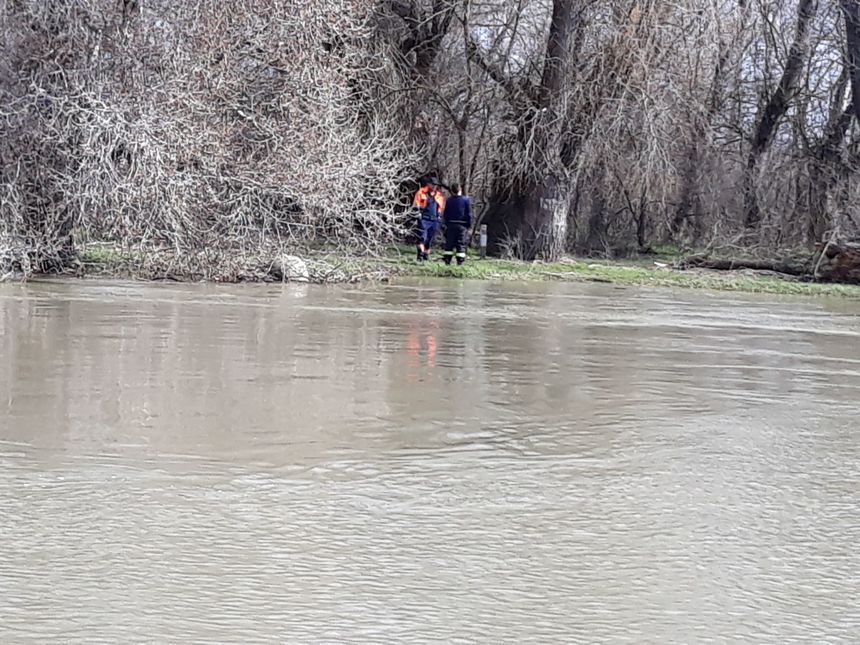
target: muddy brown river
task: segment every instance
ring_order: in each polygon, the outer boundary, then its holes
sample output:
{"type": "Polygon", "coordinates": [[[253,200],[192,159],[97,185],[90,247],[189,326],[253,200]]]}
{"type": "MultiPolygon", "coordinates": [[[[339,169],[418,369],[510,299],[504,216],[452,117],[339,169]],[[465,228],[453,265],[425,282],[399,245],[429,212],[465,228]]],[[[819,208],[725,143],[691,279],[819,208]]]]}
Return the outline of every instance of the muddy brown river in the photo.
{"type": "Polygon", "coordinates": [[[521,285],[430,281],[354,288],[255,286],[228,287],[66,282],[0,286],[0,642],[315,643],[858,643],[860,631],[860,302],[786,299],[564,284],[521,285]]]}

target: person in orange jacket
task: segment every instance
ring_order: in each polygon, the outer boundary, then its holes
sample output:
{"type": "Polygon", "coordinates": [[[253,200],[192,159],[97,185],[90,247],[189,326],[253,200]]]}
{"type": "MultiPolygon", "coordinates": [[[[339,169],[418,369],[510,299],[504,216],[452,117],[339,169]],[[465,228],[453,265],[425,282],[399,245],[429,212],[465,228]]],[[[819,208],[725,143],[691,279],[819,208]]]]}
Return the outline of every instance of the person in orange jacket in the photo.
{"type": "Polygon", "coordinates": [[[423,179],[421,187],[414,196],[413,204],[418,210],[419,219],[417,225],[417,261],[429,261],[429,255],[432,244],[440,225],[440,219],[445,207],[445,199],[438,187],[438,180],[434,176],[423,179]]]}

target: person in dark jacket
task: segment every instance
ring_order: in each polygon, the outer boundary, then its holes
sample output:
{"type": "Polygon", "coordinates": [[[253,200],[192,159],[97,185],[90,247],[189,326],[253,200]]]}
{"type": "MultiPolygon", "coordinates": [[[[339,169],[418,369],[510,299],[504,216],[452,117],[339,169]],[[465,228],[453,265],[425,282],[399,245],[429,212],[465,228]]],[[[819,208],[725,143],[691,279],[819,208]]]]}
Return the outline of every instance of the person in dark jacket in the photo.
{"type": "Polygon", "coordinates": [[[445,245],[443,259],[446,264],[451,264],[451,259],[456,256],[457,265],[462,265],[466,258],[466,249],[468,241],[469,230],[472,225],[472,212],[470,199],[462,194],[461,188],[457,183],[450,186],[451,196],[445,206],[443,224],[445,232],[445,245]]]}
{"type": "Polygon", "coordinates": [[[424,178],[421,187],[414,196],[413,204],[418,210],[419,219],[417,223],[417,260],[424,261],[429,260],[429,252],[439,227],[440,217],[445,209],[445,199],[437,187],[438,181],[435,177],[424,178]]]}

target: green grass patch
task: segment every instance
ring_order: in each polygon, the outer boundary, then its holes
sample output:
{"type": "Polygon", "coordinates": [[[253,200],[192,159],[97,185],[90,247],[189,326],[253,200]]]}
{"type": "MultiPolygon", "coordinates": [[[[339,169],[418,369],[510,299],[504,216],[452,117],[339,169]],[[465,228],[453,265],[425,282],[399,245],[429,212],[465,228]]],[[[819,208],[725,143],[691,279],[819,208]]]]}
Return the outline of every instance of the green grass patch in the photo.
{"type": "Polygon", "coordinates": [[[84,275],[107,277],[135,278],[146,259],[145,254],[127,250],[108,244],[97,243],[85,245],[79,252],[79,258],[81,265],[80,272],[84,275]]]}
{"type": "Polygon", "coordinates": [[[407,247],[391,249],[384,258],[356,261],[363,267],[387,268],[395,276],[498,280],[596,282],[623,285],[703,289],[784,295],[829,296],[860,298],[860,286],[806,282],[765,273],[694,270],[683,271],[656,266],[655,262],[668,264],[677,258],[677,249],[662,249],[653,255],[615,261],[570,260],[557,263],[530,263],[489,258],[481,260],[471,255],[462,267],[444,265],[436,253],[432,261],[419,263],[414,257],[414,250],[407,247]]]}
{"type": "Polygon", "coordinates": [[[121,250],[110,245],[98,244],[89,245],[82,250],[80,254],[80,259],[83,264],[105,265],[124,260],[125,255],[121,250]]]}

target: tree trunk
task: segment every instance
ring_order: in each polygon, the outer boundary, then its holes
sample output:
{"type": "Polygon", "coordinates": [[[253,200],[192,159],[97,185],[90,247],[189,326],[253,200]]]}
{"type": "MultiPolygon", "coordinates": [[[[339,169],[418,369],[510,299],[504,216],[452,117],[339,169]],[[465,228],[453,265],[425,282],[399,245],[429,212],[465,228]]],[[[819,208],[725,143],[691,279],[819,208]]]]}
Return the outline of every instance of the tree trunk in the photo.
{"type": "Polygon", "coordinates": [[[850,75],[852,95],[852,105],[855,118],[860,122],[860,0],[841,0],[841,7],[845,21],[846,29],[846,54],[850,75]]]}
{"type": "Polygon", "coordinates": [[[824,187],[828,182],[824,165],[818,158],[810,161],[807,175],[809,183],[808,196],[808,214],[806,236],[807,246],[812,247],[823,238],[827,227],[827,192],[824,187]]]}
{"type": "Polygon", "coordinates": [[[523,219],[520,246],[520,256],[527,261],[538,260],[555,261],[563,254],[567,236],[568,214],[570,196],[564,186],[565,181],[548,173],[541,181],[529,186],[524,198],[523,209],[523,219]]]}
{"type": "Polygon", "coordinates": [[[561,94],[564,91],[571,60],[571,40],[574,30],[574,0],[554,0],[552,16],[546,50],[540,93],[540,102],[542,107],[560,107],[563,101],[561,94]]]}
{"type": "Polygon", "coordinates": [[[648,220],[646,204],[644,194],[640,199],[640,203],[637,216],[636,217],[636,225],[637,249],[639,253],[646,253],[650,247],[648,243],[648,220]]]}
{"type": "Polygon", "coordinates": [[[413,81],[428,85],[431,71],[451,24],[457,4],[448,0],[435,0],[427,12],[417,0],[390,0],[383,5],[392,14],[398,17],[406,24],[409,36],[398,45],[401,52],[407,58],[415,56],[410,71],[413,81]]]}
{"type": "Polygon", "coordinates": [[[415,73],[418,78],[427,79],[430,75],[431,70],[440,51],[442,44],[451,24],[454,14],[456,3],[445,0],[434,0],[429,16],[424,16],[416,29],[418,40],[415,50],[416,54],[415,73]]]}
{"type": "Polygon", "coordinates": [[[525,182],[520,254],[524,260],[540,259],[550,261],[558,259],[563,253],[567,235],[567,219],[570,202],[564,179],[559,171],[561,167],[560,151],[561,127],[566,87],[571,55],[570,47],[574,24],[573,14],[575,1],[569,0],[554,0],[541,83],[537,98],[537,106],[541,114],[534,122],[535,144],[530,148],[529,171],[532,177],[525,182]]]}
{"type": "MultiPolygon", "coordinates": [[[[416,0],[389,0],[381,6],[403,21],[407,29],[407,37],[396,44],[408,66],[408,74],[412,85],[410,126],[412,139],[419,149],[426,148],[428,140],[432,139],[430,126],[426,114],[425,100],[428,93],[435,91],[433,87],[432,76],[433,69],[453,20],[456,3],[449,0],[434,0],[429,12],[416,0]]],[[[436,166],[434,150],[424,149],[423,166],[436,166]]]]}
{"type": "Polygon", "coordinates": [[[531,177],[523,183],[525,187],[520,250],[522,259],[555,261],[563,254],[566,241],[570,203],[569,188],[562,172],[561,145],[563,122],[562,116],[565,112],[567,83],[571,61],[571,41],[574,30],[574,0],[554,0],[541,84],[537,97],[538,117],[534,121],[535,144],[530,147],[529,172],[531,177]]]}
{"type": "Polygon", "coordinates": [[[798,15],[794,37],[779,84],[759,112],[755,131],[752,138],[744,181],[744,225],[749,230],[757,228],[761,220],[761,213],[756,192],[758,165],[761,157],[767,151],[790,104],[796,93],[796,87],[805,63],[808,47],[808,37],[812,21],[817,13],[818,0],[800,0],[797,11],[798,15]]]}
{"type": "Polygon", "coordinates": [[[584,244],[580,249],[581,252],[587,255],[593,254],[597,251],[603,253],[607,251],[607,246],[605,242],[606,224],[606,200],[604,194],[604,190],[602,186],[596,186],[593,195],[587,227],[587,236],[584,244]]]}
{"type": "Polygon", "coordinates": [[[682,229],[689,218],[697,216],[699,208],[698,185],[698,178],[700,162],[700,151],[701,145],[699,140],[700,136],[697,131],[694,135],[695,139],[690,145],[687,155],[686,163],[681,176],[680,200],[669,226],[669,237],[672,242],[677,242],[681,234],[682,229]]]}
{"type": "Polygon", "coordinates": [[[829,205],[830,193],[847,170],[839,162],[839,149],[853,117],[852,110],[846,110],[839,119],[834,130],[827,134],[811,162],[808,175],[809,187],[809,212],[807,226],[807,242],[810,247],[821,241],[831,224],[831,215],[829,205]]]}
{"type": "Polygon", "coordinates": [[[839,154],[854,114],[854,107],[844,108],[845,95],[851,75],[851,64],[846,63],[833,91],[828,119],[820,140],[814,148],[808,174],[808,196],[807,243],[811,247],[822,240],[830,224],[830,217],[828,203],[830,193],[845,170],[839,160],[839,154]]]}

